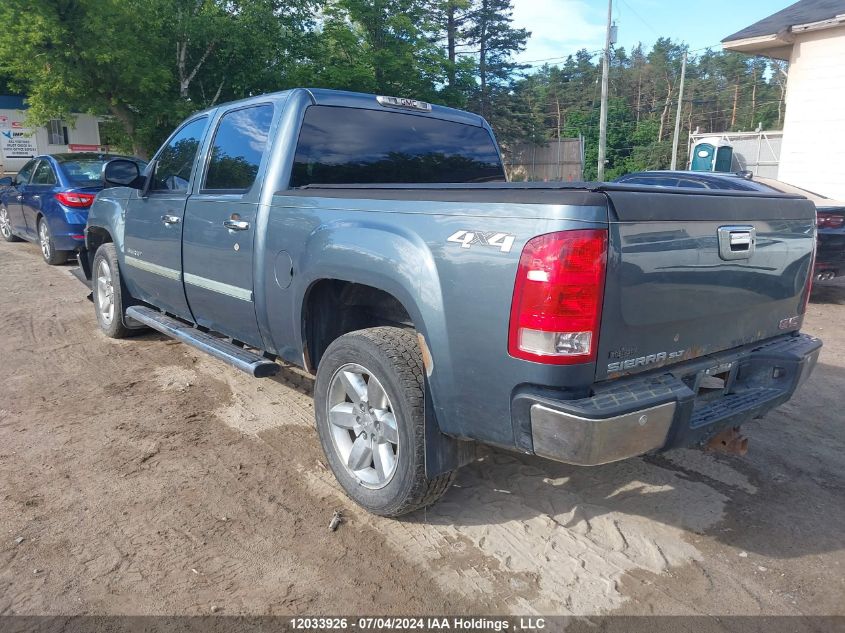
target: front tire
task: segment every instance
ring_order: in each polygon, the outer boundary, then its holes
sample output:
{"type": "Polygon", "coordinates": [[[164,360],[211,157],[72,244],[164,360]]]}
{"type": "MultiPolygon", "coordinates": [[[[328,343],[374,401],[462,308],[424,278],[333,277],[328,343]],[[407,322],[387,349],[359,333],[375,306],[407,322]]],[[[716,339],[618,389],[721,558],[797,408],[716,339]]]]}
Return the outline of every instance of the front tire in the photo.
{"type": "Polygon", "coordinates": [[[113,243],[105,243],[97,249],[92,266],[92,292],[97,320],[101,330],[110,338],[126,338],[132,331],[123,324],[124,305],[129,298],[122,281],[118,264],[116,250],[113,243]]]}
{"type": "Polygon", "coordinates": [[[5,206],[0,206],[0,234],[6,242],[17,242],[22,240],[13,234],[10,216],[7,209],[5,206]]]}
{"type": "Polygon", "coordinates": [[[333,341],[320,360],[314,394],[318,432],[325,455],[336,478],[351,499],[373,514],[396,517],[432,504],[446,491],[455,476],[452,472],[429,479],[425,473],[424,369],[414,332],[393,327],[378,327],[349,333],[333,341]]]}
{"type": "Polygon", "coordinates": [[[46,218],[41,217],[38,222],[38,229],[39,243],[44,260],[49,265],[60,265],[66,263],[69,255],[68,251],[64,251],[56,250],[46,218]]]}

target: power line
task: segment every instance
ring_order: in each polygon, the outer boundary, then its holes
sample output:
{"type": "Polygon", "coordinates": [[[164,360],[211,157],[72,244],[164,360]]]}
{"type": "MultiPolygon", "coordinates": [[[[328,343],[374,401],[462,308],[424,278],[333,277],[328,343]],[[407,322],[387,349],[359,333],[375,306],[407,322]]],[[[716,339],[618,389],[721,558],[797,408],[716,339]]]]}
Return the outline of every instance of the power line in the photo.
{"type": "MultiPolygon", "coordinates": [[[[565,60],[576,55],[584,49],[579,49],[575,53],[571,53],[567,55],[560,56],[533,60],[517,61],[518,64],[531,64],[547,62],[557,60],[565,60]]],[[[586,51],[587,55],[591,57],[601,53],[603,49],[599,49],[594,51],[586,51]]]]}
{"type": "Polygon", "coordinates": [[[633,9],[625,0],[621,0],[622,3],[648,28],[659,38],[662,37],[656,30],[633,9]]]}

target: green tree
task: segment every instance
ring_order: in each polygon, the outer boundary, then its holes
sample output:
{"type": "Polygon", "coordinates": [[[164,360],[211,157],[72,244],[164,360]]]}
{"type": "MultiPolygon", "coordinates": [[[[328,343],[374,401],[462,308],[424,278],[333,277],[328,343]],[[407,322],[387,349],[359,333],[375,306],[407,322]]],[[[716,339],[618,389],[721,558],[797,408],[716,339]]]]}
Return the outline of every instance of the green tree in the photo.
{"type": "Polygon", "coordinates": [[[467,30],[467,39],[478,47],[478,91],[472,102],[476,110],[486,118],[493,119],[505,113],[494,111],[493,104],[508,90],[515,71],[522,67],[511,58],[514,54],[523,51],[530,33],[524,29],[517,29],[512,26],[512,0],[478,0],[472,11],[472,24],[467,30]]]}
{"type": "Polygon", "coordinates": [[[438,91],[437,84],[443,80],[445,61],[442,48],[437,46],[430,36],[436,26],[430,19],[432,4],[425,0],[338,0],[326,7],[326,25],[323,32],[329,37],[324,43],[324,58],[318,62],[323,72],[317,75],[321,80],[331,79],[328,88],[350,83],[341,76],[348,68],[357,82],[356,88],[384,94],[413,97],[431,101],[437,98],[438,91]]]}
{"type": "Polygon", "coordinates": [[[13,87],[27,94],[29,106],[28,116],[33,123],[41,123],[51,118],[70,118],[73,111],[111,114],[121,125],[127,136],[133,140],[132,150],[141,155],[145,151],[136,134],[147,110],[161,104],[172,75],[156,58],[164,43],[156,29],[149,29],[146,14],[133,0],[5,0],[0,6],[0,22],[5,26],[0,32],[0,72],[9,76],[13,87]]]}
{"type": "Polygon", "coordinates": [[[170,129],[190,112],[222,100],[285,87],[311,20],[308,0],[52,0],[6,0],[0,4],[0,74],[10,77],[11,87],[27,94],[31,124],[42,124],[50,118],[71,118],[73,111],[113,116],[112,131],[137,155],[148,156],[170,129]]]}

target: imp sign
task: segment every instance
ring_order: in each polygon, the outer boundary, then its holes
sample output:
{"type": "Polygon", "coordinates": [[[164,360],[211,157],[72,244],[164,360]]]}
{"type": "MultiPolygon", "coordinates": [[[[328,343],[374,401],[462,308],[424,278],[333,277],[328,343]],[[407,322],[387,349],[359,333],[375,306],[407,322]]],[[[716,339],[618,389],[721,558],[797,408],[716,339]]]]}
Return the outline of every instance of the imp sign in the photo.
{"type": "Polygon", "coordinates": [[[37,154],[37,150],[33,134],[33,130],[25,129],[4,129],[0,131],[0,150],[6,159],[13,158],[32,158],[37,154]]]}

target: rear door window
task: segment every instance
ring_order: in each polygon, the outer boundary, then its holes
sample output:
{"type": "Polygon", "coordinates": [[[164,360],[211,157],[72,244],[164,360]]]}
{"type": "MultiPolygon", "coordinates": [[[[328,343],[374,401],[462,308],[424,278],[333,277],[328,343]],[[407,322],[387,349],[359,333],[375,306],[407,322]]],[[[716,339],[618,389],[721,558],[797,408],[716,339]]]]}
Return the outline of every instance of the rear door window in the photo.
{"type": "Polygon", "coordinates": [[[157,162],[152,186],[153,190],[161,191],[184,192],[188,190],[191,173],[196,157],[207,123],[207,118],[203,117],[190,122],[179,129],[157,155],[157,162]]]}
{"type": "Polygon", "coordinates": [[[636,184],[650,186],[670,187],[674,187],[678,185],[678,178],[662,177],[635,177],[625,180],[625,183],[632,184],[636,184]]]}
{"type": "Polygon", "coordinates": [[[268,144],[270,128],[273,116],[273,107],[270,103],[229,111],[222,116],[216,130],[209,160],[203,191],[219,191],[241,193],[248,191],[255,182],[261,161],[268,144]]]}
{"type": "Polygon", "coordinates": [[[504,172],[492,135],[483,127],[406,113],[328,106],[311,106],[306,111],[296,151],[290,186],[298,187],[310,184],[407,183],[457,183],[505,181],[504,172]]]}
{"type": "Polygon", "coordinates": [[[678,185],[679,187],[692,188],[697,188],[704,189],[709,188],[705,184],[699,181],[688,179],[680,179],[678,185]]]}
{"type": "Polygon", "coordinates": [[[30,184],[37,185],[55,185],[57,181],[55,173],[49,162],[45,160],[41,160],[35,170],[30,184]]]}

